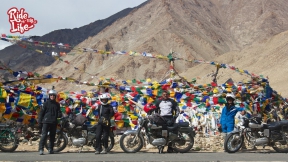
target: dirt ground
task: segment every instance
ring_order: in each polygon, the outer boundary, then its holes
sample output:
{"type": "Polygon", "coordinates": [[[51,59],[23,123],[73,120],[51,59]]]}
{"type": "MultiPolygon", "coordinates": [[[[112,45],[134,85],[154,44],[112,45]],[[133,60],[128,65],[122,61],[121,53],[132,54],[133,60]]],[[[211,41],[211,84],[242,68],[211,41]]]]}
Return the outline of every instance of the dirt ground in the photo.
{"type": "MultiPolygon", "coordinates": [[[[194,139],[194,145],[190,152],[224,152],[223,145],[223,141],[221,135],[206,137],[201,136],[198,133],[194,139]]],[[[38,148],[39,140],[35,141],[31,141],[27,142],[28,141],[21,142],[16,150],[17,151],[32,152],[38,151],[38,148]]],[[[273,151],[273,149],[267,146],[264,150],[262,147],[255,148],[253,149],[246,144],[245,145],[247,149],[242,149],[239,151],[244,152],[269,152],[273,151]]],[[[116,136],[115,139],[115,144],[112,150],[110,151],[115,152],[123,152],[119,144],[119,140],[121,136],[116,136]]],[[[156,148],[151,145],[147,145],[147,146],[142,148],[140,152],[159,152],[156,148]]],[[[68,146],[61,152],[77,152],[81,149],[73,146],[68,146]]],[[[82,152],[93,152],[94,148],[92,147],[84,146],[82,150],[82,152]]],[[[166,148],[163,150],[166,151],[166,148]]]]}

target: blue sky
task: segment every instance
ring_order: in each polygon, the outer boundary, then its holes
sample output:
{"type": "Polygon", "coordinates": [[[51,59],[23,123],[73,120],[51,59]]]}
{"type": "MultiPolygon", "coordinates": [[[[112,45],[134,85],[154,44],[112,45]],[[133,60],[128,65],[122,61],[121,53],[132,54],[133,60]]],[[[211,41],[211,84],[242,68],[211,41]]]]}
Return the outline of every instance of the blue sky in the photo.
{"type": "MultiPolygon", "coordinates": [[[[8,16],[7,12],[10,8],[15,7],[19,10],[23,7],[30,17],[34,17],[33,18],[38,21],[34,28],[22,34],[26,36],[32,35],[36,35],[41,36],[55,30],[60,29],[71,28],[71,29],[83,26],[88,24],[97,20],[104,19],[126,8],[131,8],[137,6],[146,1],[147,0],[44,0],[1,0],[0,11],[0,34],[22,35],[19,33],[10,33],[10,24],[8,20],[8,16]]],[[[4,41],[0,41],[0,50],[12,44],[4,41]]]]}

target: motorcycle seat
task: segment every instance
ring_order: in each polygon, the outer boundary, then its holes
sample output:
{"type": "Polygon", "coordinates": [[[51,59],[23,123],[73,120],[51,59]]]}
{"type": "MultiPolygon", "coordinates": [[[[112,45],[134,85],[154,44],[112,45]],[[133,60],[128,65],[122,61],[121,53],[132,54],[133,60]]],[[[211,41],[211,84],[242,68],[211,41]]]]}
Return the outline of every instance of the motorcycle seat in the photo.
{"type": "Polygon", "coordinates": [[[175,125],[174,123],[172,127],[167,127],[168,132],[169,131],[173,131],[177,129],[178,129],[178,124],[176,122],[175,125]]]}
{"type": "Polygon", "coordinates": [[[288,127],[288,120],[281,120],[280,122],[281,126],[287,125],[288,127]]]}
{"type": "Polygon", "coordinates": [[[269,123],[268,125],[268,129],[271,130],[275,130],[280,129],[281,125],[280,122],[272,122],[274,123],[269,123]]]}

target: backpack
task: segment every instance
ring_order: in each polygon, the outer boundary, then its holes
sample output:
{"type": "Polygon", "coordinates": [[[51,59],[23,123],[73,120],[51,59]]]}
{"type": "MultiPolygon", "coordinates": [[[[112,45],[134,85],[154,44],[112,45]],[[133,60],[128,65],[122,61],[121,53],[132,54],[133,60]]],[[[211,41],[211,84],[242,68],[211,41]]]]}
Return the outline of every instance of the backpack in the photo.
{"type": "Polygon", "coordinates": [[[77,126],[82,126],[87,120],[88,119],[81,114],[79,114],[74,118],[75,119],[71,122],[77,126]]]}

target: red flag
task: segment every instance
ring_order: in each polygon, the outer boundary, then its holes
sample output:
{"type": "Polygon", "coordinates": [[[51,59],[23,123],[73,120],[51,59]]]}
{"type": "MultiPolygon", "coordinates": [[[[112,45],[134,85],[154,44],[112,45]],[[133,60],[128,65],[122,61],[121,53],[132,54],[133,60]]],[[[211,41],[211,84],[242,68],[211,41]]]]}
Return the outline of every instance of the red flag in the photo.
{"type": "Polygon", "coordinates": [[[212,87],[216,87],[217,85],[217,83],[213,82],[211,84],[212,87]]]}
{"type": "Polygon", "coordinates": [[[192,103],[190,101],[185,104],[189,107],[193,106],[192,105],[192,103]]]}
{"type": "Polygon", "coordinates": [[[218,97],[213,97],[213,102],[214,104],[218,104],[218,97]]]}
{"type": "Polygon", "coordinates": [[[192,95],[188,92],[187,92],[184,94],[188,97],[190,97],[192,95]]]}
{"type": "Polygon", "coordinates": [[[135,87],[133,86],[132,85],[131,89],[134,93],[136,91],[137,92],[135,87]]]}

